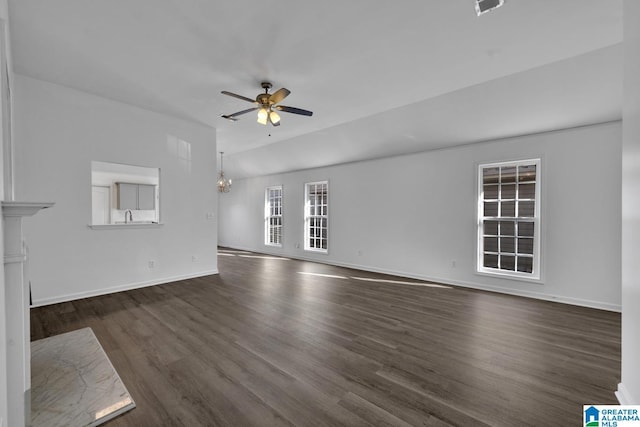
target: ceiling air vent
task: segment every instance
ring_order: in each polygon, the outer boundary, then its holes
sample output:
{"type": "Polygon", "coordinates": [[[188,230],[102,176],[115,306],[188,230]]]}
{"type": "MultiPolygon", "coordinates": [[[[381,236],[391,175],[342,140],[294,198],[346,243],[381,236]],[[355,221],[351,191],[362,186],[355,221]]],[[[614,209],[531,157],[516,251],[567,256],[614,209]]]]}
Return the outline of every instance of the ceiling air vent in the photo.
{"type": "Polygon", "coordinates": [[[493,10],[503,5],[505,0],[476,0],[476,11],[478,16],[493,10]]]}

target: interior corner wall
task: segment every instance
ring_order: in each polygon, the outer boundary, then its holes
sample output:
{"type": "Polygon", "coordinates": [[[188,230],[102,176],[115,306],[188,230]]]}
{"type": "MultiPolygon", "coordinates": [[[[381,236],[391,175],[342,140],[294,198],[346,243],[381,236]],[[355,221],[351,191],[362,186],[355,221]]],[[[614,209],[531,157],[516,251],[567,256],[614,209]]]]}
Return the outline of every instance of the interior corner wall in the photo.
{"type": "Polygon", "coordinates": [[[216,135],[214,129],[32,78],[16,75],[14,95],[14,137],[16,153],[16,200],[54,201],[56,205],[26,222],[24,231],[28,245],[30,276],[34,305],[41,305],[199,276],[217,273],[217,218],[211,214],[217,212],[216,173],[216,135]],[[88,226],[91,221],[91,160],[160,168],[160,218],[163,226],[141,228],[93,229],[88,226]],[[177,152],[176,146],[179,139],[191,145],[190,157],[177,152]],[[150,268],[149,261],[154,261],[156,267],[150,268]]]}
{"type": "Polygon", "coordinates": [[[621,175],[621,122],[610,123],[382,159],[247,179],[234,179],[233,189],[219,199],[220,245],[435,281],[618,311],[620,307],[621,175]],[[541,202],[542,284],[480,275],[476,273],[477,245],[477,172],[480,163],[525,159],[541,158],[542,189],[541,202]],[[303,210],[304,182],[329,180],[329,254],[319,254],[303,250],[303,210]],[[265,187],[283,185],[283,247],[275,248],[264,245],[264,197],[265,187]]]}
{"type": "Polygon", "coordinates": [[[640,168],[640,3],[636,0],[624,0],[624,91],[623,132],[622,207],[622,357],[622,376],[617,395],[621,404],[640,404],[640,335],[637,330],[640,323],[640,168]]]}
{"type": "MultiPolygon", "coordinates": [[[[7,365],[7,350],[6,329],[7,319],[5,318],[6,308],[5,291],[4,268],[4,261],[0,265],[0,376],[0,427],[4,427],[8,413],[8,395],[9,391],[7,377],[9,367],[7,365]]],[[[7,71],[9,75],[8,83],[11,93],[13,78],[10,45],[10,31],[8,23],[8,4],[7,0],[0,0],[0,19],[5,23],[5,32],[0,39],[0,43],[4,43],[4,51],[8,67],[7,71]]],[[[8,125],[3,119],[0,126],[0,201],[5,201],[6,199],[4,192],[4,160],[5,145],[11,143],[4,138],[8,125]]],[[[0,242],[4,242],[4,227],[2,216],[0,216],[0,242]]],[[[4,260],[4,245],[0,245],[0,259],[4,260]]],[[[0,93],[0,96],[6,96],[6,93],[0,93]]]]}

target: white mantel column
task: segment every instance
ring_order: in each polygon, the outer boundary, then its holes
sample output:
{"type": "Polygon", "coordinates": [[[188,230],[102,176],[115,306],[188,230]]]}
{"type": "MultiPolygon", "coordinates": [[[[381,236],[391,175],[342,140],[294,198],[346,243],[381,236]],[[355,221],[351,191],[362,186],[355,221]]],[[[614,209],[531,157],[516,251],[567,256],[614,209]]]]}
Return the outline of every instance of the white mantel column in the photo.
{"type": "Polygon", "coordinates": [[[632,405],[640,405],[640,334],[638,330],[640,323],[640,153],[640,3],[636,0],[625,0],[623,12],[624,26],[624,82],[622,166],[622,336],[622,351],[621,380],[616,394],[621,404],[632,405]]]}
{"type": "Polygon", "coordinates": [[[22,230],[23,217],[32,216],[42,209],[52,207],[54,203],[15,202],[2,202],[2,209],[4,224],[4,259],[5,299],[6,348],[7,354],[6,365],[1,368],[6,371],[7,385],[7,402],[8,410],[6,422],[8,426],[24,426],[30,424],[30,321],[29,282],[27,278],[25,266],[27,260],[22,230]]]}

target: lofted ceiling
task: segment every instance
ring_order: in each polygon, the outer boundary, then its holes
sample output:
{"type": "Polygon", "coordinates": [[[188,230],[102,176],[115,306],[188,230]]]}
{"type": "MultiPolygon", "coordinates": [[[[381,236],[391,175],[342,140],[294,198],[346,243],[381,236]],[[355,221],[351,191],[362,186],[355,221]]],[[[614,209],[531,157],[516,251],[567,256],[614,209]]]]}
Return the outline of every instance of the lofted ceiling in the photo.
{"type": "Polygon", "coordinates": [[[218,151],[225,151],[225,169],[228,177],[240,178],[414,152],[486,140],[621,119],[622,102],[622,0],[506,0],[504,7],[477,18],[473,0],[402,0],[395,2],[350,1],[238,0],[231,2],[200,0],[9,0],[12,53],[15,72],[217,128],[218,151]],[[258,125],[252,112],[234,123],[219,117],[251,107],[249,103],[220,94],[225,89],[254,99],[264,79],[292,91],[283,104],[313,110],[313,118],[283,113],[280,127],[258,125]]]}

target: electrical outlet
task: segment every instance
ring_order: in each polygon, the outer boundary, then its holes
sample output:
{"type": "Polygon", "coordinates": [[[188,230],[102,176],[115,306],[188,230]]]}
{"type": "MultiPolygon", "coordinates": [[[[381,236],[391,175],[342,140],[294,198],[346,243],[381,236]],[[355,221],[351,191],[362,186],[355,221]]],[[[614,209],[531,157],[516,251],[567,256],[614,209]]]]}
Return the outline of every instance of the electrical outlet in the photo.
{"type": "Polygon", "coordinates": [[[206,218],[207,220],[211,220],[214,219],[215,216],[213,212],[210,212],[206,213],[206,218]]]}
{"type": "Polygon", "coordinates": [[[155,261],[153,260],[149,260],[148,263],[148,267],[151,269],[155,268],[155,261]]]}

